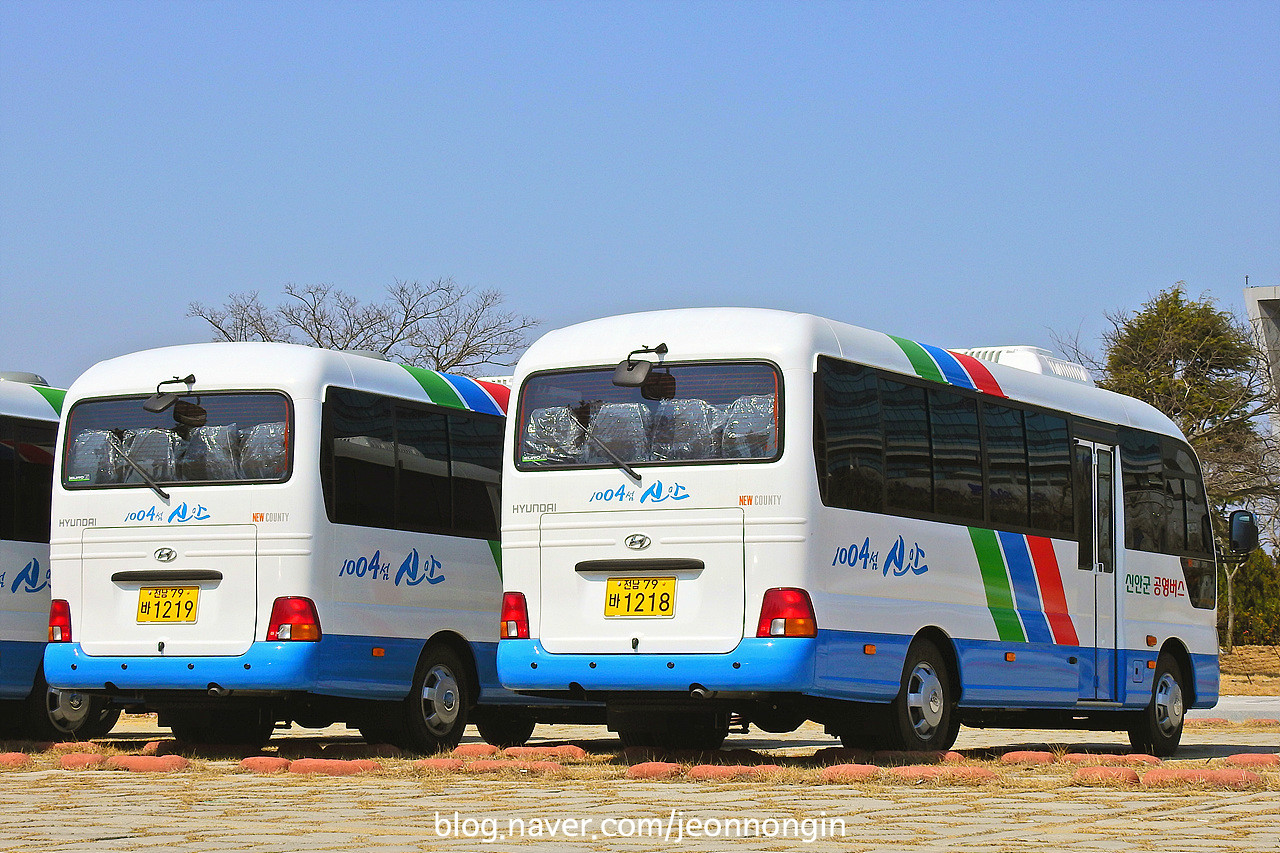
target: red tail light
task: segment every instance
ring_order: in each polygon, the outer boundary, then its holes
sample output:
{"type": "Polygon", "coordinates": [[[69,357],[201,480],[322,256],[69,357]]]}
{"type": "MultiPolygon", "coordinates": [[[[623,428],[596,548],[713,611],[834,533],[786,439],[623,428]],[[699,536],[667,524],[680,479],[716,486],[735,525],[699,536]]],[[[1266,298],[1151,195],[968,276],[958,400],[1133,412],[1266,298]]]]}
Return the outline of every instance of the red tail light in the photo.
{"type": "Polygon", "coordinates": [[[72,642],[71,621],[69,603],[65,600],[56,599],[51,601],[48,624],[48,642],[72,642]]]}
{"type": "Polygon", "coordinates": [[[311,599],[303,597],[280,597],[275,600],[272,611],[266,638],[269,641],[317,641],[321,639],[321,628],[315,604],[311,599]]]}
{"type": "Polygon", "coordinates": [[[505,592],[502,600],[501,615],[500,639],[529,639],[530,633],[526,598],[522,592],[505,592]]]}
{"type": "Polygon", "coordinates": [[[816,619],[809,594],[803,588],[772,588],[764,594],[756,637],[816,637],[817,631],[816,619]]]}

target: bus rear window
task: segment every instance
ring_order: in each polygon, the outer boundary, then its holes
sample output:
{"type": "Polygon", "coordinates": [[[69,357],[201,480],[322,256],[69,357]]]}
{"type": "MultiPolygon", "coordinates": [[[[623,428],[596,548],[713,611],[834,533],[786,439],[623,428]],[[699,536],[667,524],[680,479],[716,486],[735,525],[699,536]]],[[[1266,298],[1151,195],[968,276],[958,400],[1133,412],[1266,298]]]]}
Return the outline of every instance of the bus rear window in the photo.
{"type": "Polygon", "coordinates": [[[191,394],[163,413],[151,413],[142,408],[144,397],[84,400],[74,405],[68,415],[63,452],[62,484],[69,488],[147,485],[129,459],[160,484],[200,484],[283,481],[289,477],[291,461],[290,406],[286,397],[278,392],[191,394]]]}
{"type": "Polygon", "coordinates": [[[780,380],[776,368],[765,363],[656,365],[645,385],[635,389],[613,385],[613,367],[535,375],[527,380],[520,395],[517,465],[522,470],[558,467],[609,467],[620,461],[630,464],[671,464],[716,461],[755,461],[776,459],[780,449],[780,380]]]}

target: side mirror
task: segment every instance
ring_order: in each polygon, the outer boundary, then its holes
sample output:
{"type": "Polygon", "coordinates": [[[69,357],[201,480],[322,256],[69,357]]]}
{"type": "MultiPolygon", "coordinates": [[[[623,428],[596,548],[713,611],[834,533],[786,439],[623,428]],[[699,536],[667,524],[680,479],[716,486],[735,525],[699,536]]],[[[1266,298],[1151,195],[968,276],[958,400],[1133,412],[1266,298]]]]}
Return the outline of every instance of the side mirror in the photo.
{"type": "Polygon", "coordinates": [[[1255,516],[1252,512],[1245,510],[1235,510],[1230,515],[1230,548],[1233,553],[1240,554],[1246,554],[1258,548],[1259,533],[1255,516]]]}

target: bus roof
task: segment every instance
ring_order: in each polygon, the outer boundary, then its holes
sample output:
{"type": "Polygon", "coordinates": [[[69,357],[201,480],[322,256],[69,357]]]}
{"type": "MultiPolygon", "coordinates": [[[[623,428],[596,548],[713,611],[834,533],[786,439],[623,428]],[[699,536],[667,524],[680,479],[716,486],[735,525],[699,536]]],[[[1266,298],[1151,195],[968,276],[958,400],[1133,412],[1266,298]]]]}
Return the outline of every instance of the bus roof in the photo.
{"type": "MultiPolygon", "coordinates": [[[[322,399],[325,387],[333,385],[494,415],[505,415],[509,390],[503,386],[456,375],[398,364],[357,354],[284,343],[240,342],[218,342],[174,346],[137,352],[98,362],[82,374],[67,392],[72,400],[153,393],[159,383],[194,374],[193,393],[229,390],[281,390],[296,399],[322,399]]],[[[174,383],[165,387],[172,391],[182,386],[174,383]]]]}
{"type": "MultiPolygon", "coordinates": [[[[946,383],[1115,424],[1181,437],[1181,432],[1171,419],[1150,405],[1130,397],[1047,374],[1038,374],[992,362],[981,361],[961,353],[812,315],[769,309],[743,308],[691,308],[628,314],[593,320],[548,332],[529,348],[517,367],[516,382],[534,370],[615,365],[635,350],[664,343],[670,348],[664,359],[671,361],[718,359],[768,359],[786,370],[814,371],[816,355],[828,355],[903,374],[946,383]]],[[[655,355],[638,356],[655,361],[655,355]]]]}
{"type": "Polygon", "coordinates": [[[66,391],[43,385],[38,385],[0,377],[0,414],[44,421],[58,421],[66,391]]]}

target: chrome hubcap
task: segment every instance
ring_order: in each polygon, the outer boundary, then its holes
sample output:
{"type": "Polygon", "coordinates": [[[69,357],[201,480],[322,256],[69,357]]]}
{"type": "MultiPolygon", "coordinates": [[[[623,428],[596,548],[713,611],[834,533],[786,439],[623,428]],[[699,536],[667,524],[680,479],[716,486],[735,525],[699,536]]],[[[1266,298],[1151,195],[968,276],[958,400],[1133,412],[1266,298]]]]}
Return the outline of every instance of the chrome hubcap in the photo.
{"type": "Polygon", "coordinates": [[[909,676],[906,693],[906,706],[912,727],[919,738],[928,740],[941,724],[945,707],[945,695],[943,686],[937,674],[931,665],[926,662],[919,662],[909,676]]]}
{"type": "Polygon", "coordinates": [[[51,722],[60,731],[68,733],[78,730],[85,721],[90,711],[90,704],[87,697],[79,693],[49,688],[47,699],[48,714],[51,722]]]}
{"type": "Polygon", "coordinates": [[[1156,725],[1165,736],[1174,734],[1182,725],[1184,713],[1184,701],[1180,686],[1175,678],[1169,673],[1164,673],[1156,684],[1154,707],[1156,725]]]}
{"type": "Polygon", "coordinates": [[[457,680],[453,673],[445,666],[437,665],[430,669],[424,681],[422,696],[423,717],[427,728],[434,734],[443,735],[451,731],[457,720],[460,712],[459,689],[457,680]]]}

